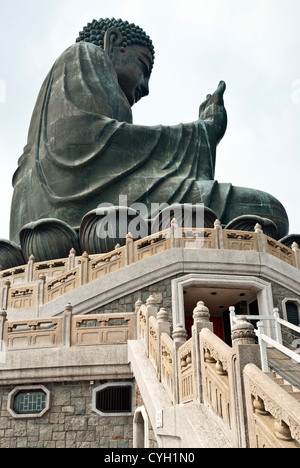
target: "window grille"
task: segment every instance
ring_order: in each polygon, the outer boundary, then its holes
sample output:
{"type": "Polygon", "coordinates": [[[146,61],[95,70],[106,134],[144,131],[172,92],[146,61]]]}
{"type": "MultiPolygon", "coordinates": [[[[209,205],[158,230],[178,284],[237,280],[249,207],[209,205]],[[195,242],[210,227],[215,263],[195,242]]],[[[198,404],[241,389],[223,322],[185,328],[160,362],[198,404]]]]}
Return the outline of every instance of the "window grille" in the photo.
{"type": "Polygon", "coordinates": [[[299,318],[298,307],[296,303],[289,301],[286,304],[287,321],[292,324],[298,326],[300,321],[299,318]]]}
{"type": "Polygon", "coordinates": [[[127,386],[109,386],[103,389],[98,391],[96,397],[96,408],[100,411],[104,413],[132,413],[132,385],[127,386]]]}
{"type": "Polygon", "coordinates": [[[14,397],[13,408],[16,414],[32,414],[41,413],[45,409],[46,405],[46,394],[42,391],[21,391],[14,397]]]}

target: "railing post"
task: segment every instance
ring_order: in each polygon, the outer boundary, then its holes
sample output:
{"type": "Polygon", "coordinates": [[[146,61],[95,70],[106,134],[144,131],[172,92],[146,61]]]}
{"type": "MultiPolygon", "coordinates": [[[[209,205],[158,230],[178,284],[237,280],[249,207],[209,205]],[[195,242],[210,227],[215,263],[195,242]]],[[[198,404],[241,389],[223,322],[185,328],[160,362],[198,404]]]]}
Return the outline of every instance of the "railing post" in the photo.
{"type": "Polygon", "coordinates": [[[273,314],[274,314],[275,332],[276,341],[280,344],[282,344],[282,339],[281,326],[279,322],[278,323],[279,315],[279,310],[278,308],[274,308],[273,314]]]}
{"type": "Polygon", "coordinates": [[[26,282],[32,282],[34,277],[34,271],[35,257],[32,255],[31,255],[28,260],[27,266],[26,269],[26,282]]]}
{"type": "Polygon", "coordinates": [[[157,315],[157,327],[158,325],[157,334],[157,375],[160,382],[161,380],[161,354],[162,350],[161,343],[161,334],[166,332],[169,336],[170,334],[170,324],[167,310],[163,308],[161,308],[157,315]]]}
{"type": "Polygon", "coordinates": [[[213,325],[210,321],[210,314],[209,309],[205,306],[204,302],[200,301],[197,305],[193,312],[193,320],[194,322],[192,327],[193,351],[193,361],[195,381],[196,398],[200,403],[202,400],[202,389],[201,364],[201,357],[200,338],[200,334],[202,329],[207,328],[213,332],[213,325]]]}
{"type": "Polygon", "coordinates": [[[80,284],[83,285],[87,284],[89,279],[89,263],[90,259],[88,253],[86,252],[85,251],[82,255],[81,259],[80,278],[80,284]]]}
{"type": "Polygon", "coordinates": [[[294,262],[293,262],[296,268],[300,269],[300,254],[299,245],[295,242],[293,242],[292,247],[293,252],[293,256],[294,262]]]}
{"type": "Polygon", "coordinates": [[[3,310],[7,310],[9,308],[8,305],[9,290],[11,286],[11,282],[9,280],[5,280],[2,289],[2,300],[1,307],[3,310]]]}
{"type": "Polygon", "coordinates": [[[258,251],[261,252],[266,252],[266,239],[262,229],[261,225],[257,223],[255,226],[255,232],[257,235],[258,247],[258,251]]]}
{"type": "Polygon", "coordinates": [[[126,237],[126,241],[125,258],[125,266],[132,265],[130,264],[134,263],[134,242],[133,237],[131,233],[128,233],[126,237]]]}
{"type": "Polygon", "coordinates": [[[157,317],[157,303],[155,298],[151,295],[150,296],[146,302],[147,311],[146,316],[146,334],[145,338],[146,352],[148,359],[149,357],[149,337],[150,333],[149,318],[152,316],[157,317]]]}
{"type": "Polygon", "coordinates": [[[259,343],[261,356],[261,367],[263,372],[269,372],[268,359],[267,352],[267,348],[266,344],[263,339],[262,336],[264,333],[264,326],[262,321],[261,321],[257,323],[257,335],[259,343]]]}
{"type": "Polygon", "coordinates": [[[136,335],[137,339],[140,339],[140,331],[139,327],[140,313],[141,305],[142,307],[143,303],[141,299],[138,299],[135,304],[135,311],[136,329],[136,335]]]}
{"type": "Polygon", "coordinates": [[[178,223],[176,219],[174,217],[171,221],[170,234],[170,240],[171,248],[180,248],[181,246],[181,244],[182,230],[179,230],[178,223]]]}
{"type": "Polygon", "coordinates": [[[220,220],[216,219],[214,223],[214,228],[216,232],[216,248],[219,249],[224,249],[224,235],[222,225],[220,221],[220,220]]]}
{"type": "Polygon", "coordinates": [[[4,310],[0,311],[0,353],[3,351],[4,343],[5,322],[7,321],[7,314],[6,310],[2,309],[4,310]]]}
{"type": "Polygon", "coordinates": [[[68,270],[71,270],[75,268],[76,251],[75,250],[73,247],[70,251],[68,261],[68,270]]]}
{"type": "Polygon", "coordinates": [[[62,346],[65,347],[71,347],[71,339],[72,329],[71,331],[72,325],[72,314],[73,308],[71,304],[68,304],[65,308],[63,314],[62,335],[62,346]]]}
{"type": "Polygon", "coordinates": [[[174,403],[179,405],[180,401],[180,395],[179,390],[180,386],[179,377],[179,367],[178,350],[187,340],[187,333],[185,329],[184,329],[182,325],[177,325],[172,335],[173,340],[174,344],[173,351],[173,368],[174,390],[174,403]]]}
{"type": "Polygon", "coordinates": [[[45,291],[46,277],[44,274],[40,274],[39,276],[38,287],[38,305],[41,306],[44,304],[45,298],[45,291]]]}
{"type": "Polygon", "coordinates": [[[231,367],[232,370],[230,379],[233,390],[231,398],[232,407],[234,412],[235,424],[236,429],[235,432],[236,444],[238,448],[247,448],[249,445],[249,439],[247,417],[247,408],[245,396],[244,373],[244,369],[247,364],[252,363],[260,367],[260,352],[259,347],[255,342],[256,336],[254,326],[248,321],[246,316],[238,316],[235,324],[232,328],[232,345],[233,349],[231,367]]]}

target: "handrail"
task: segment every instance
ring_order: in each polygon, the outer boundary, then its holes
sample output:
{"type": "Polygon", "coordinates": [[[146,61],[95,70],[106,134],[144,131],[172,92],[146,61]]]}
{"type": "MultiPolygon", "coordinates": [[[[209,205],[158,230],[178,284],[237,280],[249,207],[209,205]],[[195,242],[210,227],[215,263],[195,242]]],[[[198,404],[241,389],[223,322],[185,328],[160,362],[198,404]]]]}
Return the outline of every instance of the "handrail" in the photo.
{"type": "MultiPolygon", "coordinates": [[[[279,317],[279,309],[274,307],[274,314],[269,316],[257,315],[247,315],[247,320],[260,320],[257,324],[257,330],[255,330],[256,335],[258,339],[261,351],[262,368],[263,372],[269,372],[267,349],[267,344],[277,349],[295,361],[295,362],[300,363],[300,355],[299,355],[282,344],[282,336],[280,324],[285,326],[299,333],[300,333],[300,327],[292,324],[284,320],[279,317]],[[263,320],[274,320],[276,340],[273,339],[265,334],[263,320]]],[[[230,307],[230,317],[231,329],[237,320],[234,307],[230,307]]]]}
{"type": "Polygon", "coordinates": [[[262,371],[265,372],[269,372],[267,349],[266,343],[277,349],[281,352],[288,356],[295,361],[300,364],[300,355],[287,348],[281,344],[264,334],[264,327],[262,322],[258,322],[258,328],[255,332],[258,338],[261,351],[262,371]]]}

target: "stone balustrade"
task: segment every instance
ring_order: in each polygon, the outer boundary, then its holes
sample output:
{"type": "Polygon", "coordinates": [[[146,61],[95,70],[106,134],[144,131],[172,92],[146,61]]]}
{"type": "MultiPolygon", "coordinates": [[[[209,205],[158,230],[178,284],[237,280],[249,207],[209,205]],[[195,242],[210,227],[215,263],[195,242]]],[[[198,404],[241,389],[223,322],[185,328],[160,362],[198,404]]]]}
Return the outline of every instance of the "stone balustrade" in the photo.
{"type": "Polygon", "coordinates": [[[152,363],[157,376],[173,404],[187,404],[191,402],[203,403],[210,408],[223,432],[234,447],[246,448],[267,447],[279,447],[300,448],[300,402],[277,384],[269,375],[262,372],[259,345],[255,343],[254,327],[247,320],[245,316],[239,316],[232,330],[233,347],[229,346],[214,334],[209,312],[203,302],[199,302],[194,311],[194,324],[192,328],[192,338],[187,341],[187,334],[182,326],[175,327],[171,337],[168,314],[164,309],[158,310],[154,299],[151,295],[146,304],[138,302],[136,306],[138,337],[144,344],[146,354],[152,363]]]}
{"type": "Polygon", "coordinates": [[[128,233],[124,247],[116,246],[115,250],[106,254],[89,255],[85,252],[81,257],[76,256],[76,252],[72,249],[68,258],[45,262],[35,262],[34,257],[30,257],[27,265],[10,269],[0,272],[0,307],[7,310],[38,307],[82,286],[127,266],[148,258],[172,248],[218,249],[265,252],[300,270],[300,251],[296,242],[291,249],[264,234],[258,224],[253,232],[238,231],[223,229],[218,221],[214,222],[216,227],[201,229],[192,228],[180,229],[173,220],[171,228],[136,241],[128,233]]]}
{"type": "Polygon", "coordinates": [[[134,339],[136,334],[136,322],[134,313],[118,314],[107,314],[76,316],[72,316],[72,305],[67,305],[62,316],[45,319],[34,319],[10,322],[6,318],[6,312],[2,311],[0,318],[0,339],[5,345],[7,351],[53,348],[104,345],[125,344],[130,340],[134,339]]]}

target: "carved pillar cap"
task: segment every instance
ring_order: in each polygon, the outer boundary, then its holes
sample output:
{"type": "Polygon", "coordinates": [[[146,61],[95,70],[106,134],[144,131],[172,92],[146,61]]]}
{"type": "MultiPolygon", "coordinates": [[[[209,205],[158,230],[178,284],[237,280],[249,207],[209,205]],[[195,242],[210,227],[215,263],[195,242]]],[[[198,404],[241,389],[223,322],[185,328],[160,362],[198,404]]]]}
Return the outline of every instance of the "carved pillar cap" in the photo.
{"type": "Polygon", "coordinates": [[[169,319],[167,310],[163,308],[161,308],[157,315],[157,321],[160,322],[168,322],[168,318],[169,319]]]}
{"type": "Polygon", "coordinates": [[[65,306],[64,311],[65,312],[72,312],[73,310],[73,305],[72,307],[71,303],[69,303],[65,306]]]}
{"type": "Polygon", "coordinates": [[[136,301],[135,306],[137,307],[141,307],[139,306],[143,305],[143,302],[141,298],[140,298],[136,301]]]}
{"type": "Polygon", "coordinates": [[[147,299],[146,304],[148,305],[152,305],[156,306],[157,304],[157,302],[154,296],[150,295],[151,296],[147,299]]]}
{"type": "Polygon", "coordinates": [[[172,335],[173,340],[176,342],[185,342],[187,339],[187,333],[183,326],[181,325],[177,325],[172,335]]]}
{"type": "Polygon", "coordinates": [[[205,306],[204,302],[200,301],[197,305],[193,312],[193,318],[195,322],[209,322],[210,317],[210,313],[209,309],[205,306]]]}
{"type": "Polygon", "coordinates": [[[247,317],[242,315],[241,316],[237,316],[237,322],[232,328],[232,339],[233,345],[242,344],[255,344],[255,340],[256,336],[255,332],[254,327],[252,324],[247,321],[247,317]]]}

